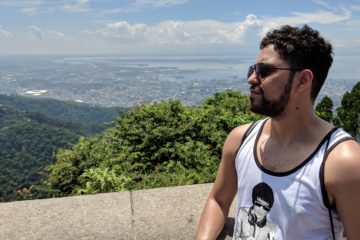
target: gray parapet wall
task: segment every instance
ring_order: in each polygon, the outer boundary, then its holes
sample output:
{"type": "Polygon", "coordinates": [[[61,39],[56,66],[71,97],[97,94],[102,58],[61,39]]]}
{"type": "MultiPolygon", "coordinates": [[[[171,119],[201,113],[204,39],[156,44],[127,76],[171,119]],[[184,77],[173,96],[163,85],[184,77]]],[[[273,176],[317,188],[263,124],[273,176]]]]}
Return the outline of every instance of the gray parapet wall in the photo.
{"type": "MultiPolygon", "coordinates": [[[[13,202],[0,204],[0,239],[13,240],[29,239],[64,240],[76,239],[83,240],[131,239],[135,240],[168,239],[194,239],[198,221],[207,197],[212,185],[208,184],[195,185],[123,192],[38,200],[13,202]]],[[[231,239],[234,211],[232,207],[227,223],[219,239],[231,239]]]]}

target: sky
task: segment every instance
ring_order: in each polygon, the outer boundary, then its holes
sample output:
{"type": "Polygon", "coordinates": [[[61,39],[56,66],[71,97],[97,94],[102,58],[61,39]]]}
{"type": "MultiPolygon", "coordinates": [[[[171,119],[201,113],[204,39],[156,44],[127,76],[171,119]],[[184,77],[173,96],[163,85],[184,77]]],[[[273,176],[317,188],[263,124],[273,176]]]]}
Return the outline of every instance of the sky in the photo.
{"type": "Polygon", "coordinates": [[[333,44],[336,54],[360,55],[360,0],[274,0],[270,1],[262,0],[81,0],[0,0],[0,55],[50,55],[54,54],[69,55],[96,55],[109,54],[129,56],[156,55],[204,55],[251,54],[258,51],[258,46],[261,39],[268,31],[285,24],[296,26],[307,24],[316,29],[333,44]]]}

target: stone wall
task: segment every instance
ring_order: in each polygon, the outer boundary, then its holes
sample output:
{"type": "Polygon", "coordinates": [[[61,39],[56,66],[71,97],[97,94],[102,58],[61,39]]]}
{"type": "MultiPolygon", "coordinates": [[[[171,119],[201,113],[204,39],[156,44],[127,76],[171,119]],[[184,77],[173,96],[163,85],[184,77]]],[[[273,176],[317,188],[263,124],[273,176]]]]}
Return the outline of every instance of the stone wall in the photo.
{"type": "MultiPolygon", "coordinates": [[[[212,184],[207,184],[196,185],[123,192],[70,197],[5,203],[0,204],[0,239],[13,240],[29,239],[64,240],[72,239],[87,240],[97,239],[101,240],[114,239],[132,239],[136,240],[167,239],[194,239],[198,221],[212,184]]],[[[232,209],[225,228],[219,239],[231,239],[234,210],[232,209]]]]}

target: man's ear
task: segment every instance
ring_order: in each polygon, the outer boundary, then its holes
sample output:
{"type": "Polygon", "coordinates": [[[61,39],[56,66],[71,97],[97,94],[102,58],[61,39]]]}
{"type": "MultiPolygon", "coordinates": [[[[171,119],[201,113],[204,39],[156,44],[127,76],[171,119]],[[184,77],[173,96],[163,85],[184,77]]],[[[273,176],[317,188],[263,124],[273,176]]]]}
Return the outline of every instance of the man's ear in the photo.
{"type": "Polygon", "coordinates": [[[314,78],[312,71],[308,69],[305,69],[301,71],[297,84],[297,90],[302,91],[307,89],[311,89],[313,80],[313,76],[314,78]]]}

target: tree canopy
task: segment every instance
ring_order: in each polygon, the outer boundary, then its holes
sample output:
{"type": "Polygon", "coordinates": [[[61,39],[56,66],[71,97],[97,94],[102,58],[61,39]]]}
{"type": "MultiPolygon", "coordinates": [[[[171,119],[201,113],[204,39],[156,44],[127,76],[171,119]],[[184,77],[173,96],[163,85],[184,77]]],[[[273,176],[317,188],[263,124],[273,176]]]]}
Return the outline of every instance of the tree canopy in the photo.
{"type": "Polygon", "coordinates": [[[180,101],[172,100],[166,100],[155,103],[150,103],[135,108],[116,120],[115,126],[104,131],[101,135],[88,139],[83,138],[70,149],[59,151],[56,156],[56,163],[47,168],[49,176],[45,184],[54,196],[62,196],[78,194],[134,189],[212,182],[215,178],[221,155],[222,146],[229,132],[238,125],[250,122],[261,118],[248,110],[248,97],[240,93],[232,91],[227,91],[217,94],[206,100],[202,106],[198,107],[185,106],[180,101]]]}
{"type": "Polygon", "coordinates": [[[337,114],[340,121],[341,126],[347,131],[354,137],[358,140],[360,140],[360,82],[357,82],[354,86],[350,92],[346,92],[343,97],[341,102],[341,106],[337,109],[337,114]]]}
{"type": "Polygon", "coordinates": [[[321,100],[316,106],[315,110],[317,115],[321,118],[329,122],[333,122],[334,118],[333,117],[333,102],[329,96],[324,96],[321,100]]]}

